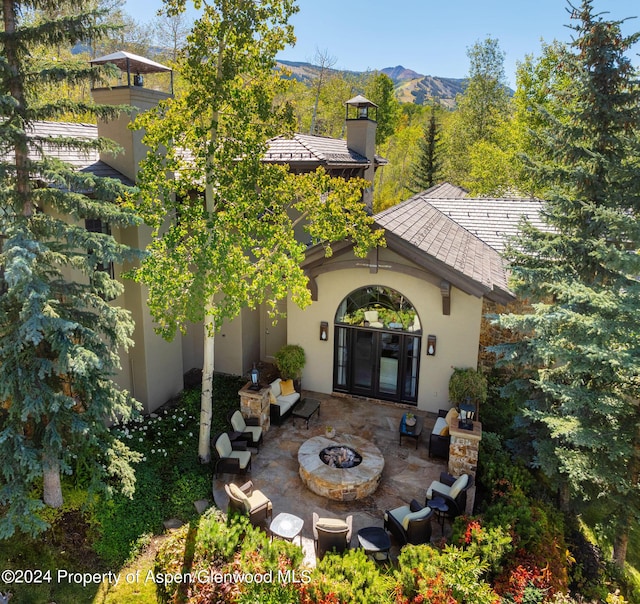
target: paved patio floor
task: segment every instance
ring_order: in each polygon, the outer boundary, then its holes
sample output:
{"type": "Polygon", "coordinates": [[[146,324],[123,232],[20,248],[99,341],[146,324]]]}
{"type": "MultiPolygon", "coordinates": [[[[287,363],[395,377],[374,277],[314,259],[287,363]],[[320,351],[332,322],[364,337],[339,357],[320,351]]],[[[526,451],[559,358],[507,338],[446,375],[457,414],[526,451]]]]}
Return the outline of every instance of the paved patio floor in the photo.
{"type": "MultiPolygon", "coordinates": [[[[404,438],[399,446],[398,426],[406,407],[373,401],[306,392],[302,395],[321,400],[320,415],[312,416],[307,430],[304,420],[290,417],[284,421],[282,426],[271,426],[258,453],[253,450],[251,472],[245,476],[225,474],[213,479],[213,496],[217,506],[226,511],[228,500],[224,488],[225,482],[234,482],[239,485],[250,479],[273,502],[273,517],[282,512],[289,512],[303,518],[302,541],[306,562],[314,566],[315,562],[312,528],[312,515],[314,511],[323,516],[342,518],[353,514],[353,532],[351,547],[358,547],[357,530],[367,526],[383,526],[383,512],[409,503],[413,498],[423,503],[427,488],[433,480],[438,480],[441,471],[446,471],[446,461],[428,457],[428,440],[436,416],[412,409],[416,414],[424,416],[424,428],[416,450],[414,439],[404,438]],[[304,485],[298,474],[299,467],[297,455],[300,445],[309,438],[323,434],[326,424],[335,427],[337,442],[341,433],[358,435],[374,443],[384,456],[385,464],[380,485],[372,495],[356,501],[338,502],[315,494],[304,485]]],[[[442,533],[439,525],[434,519],[432,540],[440,540],[442,533]]],[[[391,558],[397,557],[400,548],[392,538],[391,558]]],[[[444,528],[445,533],[450,529],[446,522],[444,528]]]]}

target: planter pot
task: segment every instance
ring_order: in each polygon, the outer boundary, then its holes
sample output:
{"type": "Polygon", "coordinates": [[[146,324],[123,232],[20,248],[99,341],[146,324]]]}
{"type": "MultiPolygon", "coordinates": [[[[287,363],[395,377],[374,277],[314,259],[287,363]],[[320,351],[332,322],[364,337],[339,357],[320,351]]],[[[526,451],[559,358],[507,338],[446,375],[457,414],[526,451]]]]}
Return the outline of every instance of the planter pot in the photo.
{"type": "Polygon", "coordinates": [[[410,419],[408,417],[405,421],[406,425],[410,427],[415,426],[417,421],[415,417],[410,419]]]}
{"type": "Polygon", "coordinates": [[[325,436],[328,438],[334,438],[336,433],[334,428],[330,430],[325,430],[325,436]]]}

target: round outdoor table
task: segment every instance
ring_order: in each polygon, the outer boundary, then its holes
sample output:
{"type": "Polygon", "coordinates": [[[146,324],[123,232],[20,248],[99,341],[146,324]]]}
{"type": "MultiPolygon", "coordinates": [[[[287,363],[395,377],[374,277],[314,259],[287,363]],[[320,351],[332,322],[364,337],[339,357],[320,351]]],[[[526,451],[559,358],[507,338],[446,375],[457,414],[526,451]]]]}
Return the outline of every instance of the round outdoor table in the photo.
{"type": "Polygon", "coordinates": [[[443,528],[445,519],[449,510],[448,506],[444,498],[438,496],[426,501],[426,505],[432,509],[433,509],[436,515],[436,518],[442,528],[443,528]]]}
{"type": "Polygon", "coordinates": [[[391,546],[390,538],[384,528],[378,527],[366,527],[358,531],[358,540],[360,545],[364,550],[366,554],[370,554],[377,560],[384,560],[388,559],[388,553],[391,546]]]}
{"type": "MultiPolygon", "coordinates": [[[[269,527],[271,534],[292,542],[301,532],[304,522],[302,519],[292,514],[283,512],[278,514],[272,521],[269,527]]],[[[302,538],[300,535],[300,544],[302,545],[302,538]]]]}

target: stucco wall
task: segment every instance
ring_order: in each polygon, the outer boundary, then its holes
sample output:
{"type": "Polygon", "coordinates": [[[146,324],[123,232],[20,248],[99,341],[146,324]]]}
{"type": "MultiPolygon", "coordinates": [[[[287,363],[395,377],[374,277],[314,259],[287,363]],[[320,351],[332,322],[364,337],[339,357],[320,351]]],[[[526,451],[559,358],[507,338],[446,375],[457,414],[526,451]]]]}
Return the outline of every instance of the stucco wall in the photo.
{"type": "MultiPolygon", "coordinates": [[[[451,315],[442,315],[442,300],[437,278],[433,276],[431,282],[391,270],[382,269],[373,275],[367,268],[357,269],[346,269],[322,274],[317,277],[318,300],[303,312],[290,302],[288,306],[288,342],[302,345],[308,358],[302,380],[303,388],[319,392],[331,393],[333,383],[334,323],[336,310],[344,297],[356,289],[369,285],[380,285],[390,287],[405,295],[417,310],[423,329],[419,379],[418,409],[435,412],[439,409],[448,407],[448,379],[455,366],[476,367],[482,305],[482,300],[454,288],[451,291],[451,315]],[[426,337],[429,333],[437,336],[436,356],[426,356],[426,337]],[[319,340],[320,321],[329,321],[329,341],[325,342],[319,340]]],[[[387,251],[385,258],[389,259],[394,255],[387,251]]]]}

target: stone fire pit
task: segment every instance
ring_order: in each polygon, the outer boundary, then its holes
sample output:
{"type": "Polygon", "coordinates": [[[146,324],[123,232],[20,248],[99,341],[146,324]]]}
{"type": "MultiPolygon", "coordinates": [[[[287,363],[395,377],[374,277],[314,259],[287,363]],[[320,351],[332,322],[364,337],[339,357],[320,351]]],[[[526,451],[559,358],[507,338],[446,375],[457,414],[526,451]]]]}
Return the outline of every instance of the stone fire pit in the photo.
{"type": "Polygon", "coordinates": [[[313,437],[303,443],[298,451],[299,475],[306,486],[315,493],[339,501],[350,501],[363,498],[371,494],[377,489],[384,466],[384,459],[379,449],[372,443],[360,437],[345,434],[335,439],[329,439],[323,436],[313,437]],[[342,446],[352,450],[362,459],[358,465],[344,468],[332,467],[323,461],[321,454],[325,449],[334,450],[342,446]]]}

